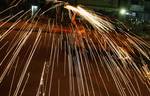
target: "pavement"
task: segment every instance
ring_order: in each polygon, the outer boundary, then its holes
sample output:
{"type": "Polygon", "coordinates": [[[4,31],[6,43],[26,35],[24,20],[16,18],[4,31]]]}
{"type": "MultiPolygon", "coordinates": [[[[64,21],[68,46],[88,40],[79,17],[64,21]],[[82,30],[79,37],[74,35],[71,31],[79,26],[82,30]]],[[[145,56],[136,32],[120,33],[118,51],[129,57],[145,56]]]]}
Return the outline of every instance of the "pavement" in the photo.
{"type": "MultiPolygon", "coordinates": [[[[80,64],[83,77],[83,82],[81,79],[78,69],[79,67],[77,62],[71,63],[68,58],[74,58],[74,57],[68,54],[66,50],[67,43],[65,40],[58,43],[61,39],[61,35],[58,30],[54,28],[57,33],[52,33],[42,32],[40,36],[41,39],[37,47],[29,65],[26,73],[20,88],[18,91],[18,96],[36,96],[39,86],[44,66],[46,63],[46,68],[44,72],[44,76],[43,83],[40,88],[40,92],[45,92],[45,96],[108,96],[106,95],[113,96],[120,96],[119,91],[121,91],[117,89],[116,82],[113,76],[111,75],[109,70],[106,65],[102,66],[102,62],[96,57],[97,63],[89,56],[87,57],[88,61],[83,59],[83,63],[80,64]],[[70,74],[70,66],[72,66],[72,74],[70,74]],[[81,84],[85,85],[84,86],[84,92],[83,90],[81,84]],[[88,65],[85,63],[88,62],[88,65]],[[98,67],[96,64],[98,63],[98,67]],[[54,40],[53,38],[54,35],[54,40]]],[[[19,86],[18,83],[25,66],[26,66],[27,62],[29,56],[37,36],[38,32],[35,30],[30,36],[29,38],[23,46],[13,63],[12,62],[9,70],[7,74],[3,80],[0,84],[0,96],[9,96],[8,94],[12,94],[10,96],[16,96],[14,94],[19,86]],[[11,93],[10,91],[11,88],[11,93]]],[[[18,30],[12,30],[0,43],[0,63],[4,58],[9,53],[6,59],[5,59],[0,67],[0,75],[4,72],[6,67],[11,59],[15,56],[16,49],[18,44],[14,45],[22,34],[27,32],[26,31],[20,32],[20,34],[18,30]]],[[[126,73],[131,81],[127,81],[127,84],[124,84],[122,79],[115,79],[120,81],[120,83],[124,89],[123,91],[125,92],[127,96],[139,96],[149,96],[150,92],[149,90],[150,86],[146,86],[146,83],[140,80],[138,74],[131,69],[129,69],[130,74],[126,73]],[[133,90],[131,94],[129,90],[133,90]]],[[[6,28],[0,30],[1,33],[4,33],[8,27],[13,24],[7,23],[5,26],[6,28]]],[[[118,75],[117,69],[111,69],[115,71],[115,75],[118,75]]],[[[85,57],[81,52],[81,58],[85,57]]],[[[19,22],[19,26],[16,29],[23,24],[19,22]]],[[[39,92],[40,96],[43,95],[39,92]]],[[[76,56],[75,58],[79,57],[76,56]]],[[[68,33],[63,33],[66,34],[68,33]]]]}

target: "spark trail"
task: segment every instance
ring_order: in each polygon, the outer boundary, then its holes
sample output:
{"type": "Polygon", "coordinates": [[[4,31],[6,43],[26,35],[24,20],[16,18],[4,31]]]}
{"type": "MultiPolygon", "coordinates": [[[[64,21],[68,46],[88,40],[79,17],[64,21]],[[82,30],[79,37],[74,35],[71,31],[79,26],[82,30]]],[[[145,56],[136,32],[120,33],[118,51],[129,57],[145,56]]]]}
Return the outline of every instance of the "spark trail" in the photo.
{"type": "MultiPolygon", "coordinates": [[[[113,25],[109,19],[103,16],[98,15],[94,12],[86,9],[80,6],[75,7],[68,4],[64,2],[57,2],[57,4],[43,11],[40,9],[36,12],[34,16],[30,16],[27,20],[27,16],[31,13],[30,9],[26,11],[22,10],[12,16],[10,15],[0,19],[0,62],[0,91],[3,96],[73,96],[147,96],[150,92],[150,74],[149,68],[150,58],[150,54],[148,53],[150,50],[150,45],[143,40],[136,36],[130,34],[125,31],[120,27],[120,30],[116,30],[117,26],[113,25]],[[60,12],[61,18],[57,15],[56,18],[47,17],[45,16],[51,12],[51,10],[56,10],[56,15],[60,12]],[[80,20],[76,20],[76,15],[80,16],[80,20]],[[63,7],[62,12],[59,9],[63,7]],[[46,18],[46,22],[42,20],[46,18]],[[68,9],[68,12],[64,11],[68,9]]],[[[20,0],[14,0],[9,8],[1,12],[0,11],[0,15],[4,15],[4,13],[19,5],[23,4],[24,1],[20,0]],[[16,1],[17,3],[13,5],[16,1]]]]}

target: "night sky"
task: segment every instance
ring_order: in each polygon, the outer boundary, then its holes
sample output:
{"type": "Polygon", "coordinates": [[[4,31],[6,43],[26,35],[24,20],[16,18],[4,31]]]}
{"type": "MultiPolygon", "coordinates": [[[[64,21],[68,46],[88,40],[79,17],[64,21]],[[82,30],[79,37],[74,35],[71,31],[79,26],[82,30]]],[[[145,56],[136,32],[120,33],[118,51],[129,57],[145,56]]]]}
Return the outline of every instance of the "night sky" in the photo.
{"type": "Polygon", "coordinates": [[[6,6],[6,0],[0,0],[0,8],[5,8],[6,6]]]}
{"type": "Polygon", "coordinates": [[[0,5],[3,5],[6,1],[7,0],[0,0],[0,5]]]}

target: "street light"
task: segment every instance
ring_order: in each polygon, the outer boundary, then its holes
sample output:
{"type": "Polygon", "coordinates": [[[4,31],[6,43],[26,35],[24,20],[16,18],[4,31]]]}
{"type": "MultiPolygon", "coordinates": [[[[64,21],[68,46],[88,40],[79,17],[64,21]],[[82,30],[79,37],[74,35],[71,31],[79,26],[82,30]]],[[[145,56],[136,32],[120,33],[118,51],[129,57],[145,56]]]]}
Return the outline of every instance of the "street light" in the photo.
{"type": "Polygon", "coordinates": [[[122,15],[126,15],[127,14],[127,10],[123,8],[119,10],[121,11],[119,13],[122,15]]]}
{"type": "Polygon", "coordinates": [[[38,6],[34,5],[32,5],[31,8],[32,12],[32,16],[37,12],[38,8],[38,6]]]}

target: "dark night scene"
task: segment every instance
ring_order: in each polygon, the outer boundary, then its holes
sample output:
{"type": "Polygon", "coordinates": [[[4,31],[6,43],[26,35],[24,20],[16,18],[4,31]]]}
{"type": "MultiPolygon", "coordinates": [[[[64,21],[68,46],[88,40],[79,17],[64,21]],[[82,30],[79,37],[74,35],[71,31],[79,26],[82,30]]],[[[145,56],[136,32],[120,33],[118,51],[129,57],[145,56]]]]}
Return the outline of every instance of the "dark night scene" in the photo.
{"type": "Polygon", "coordinates": [[[0,0],[0,96],[150,96],[150,0],[0,0]]]}

